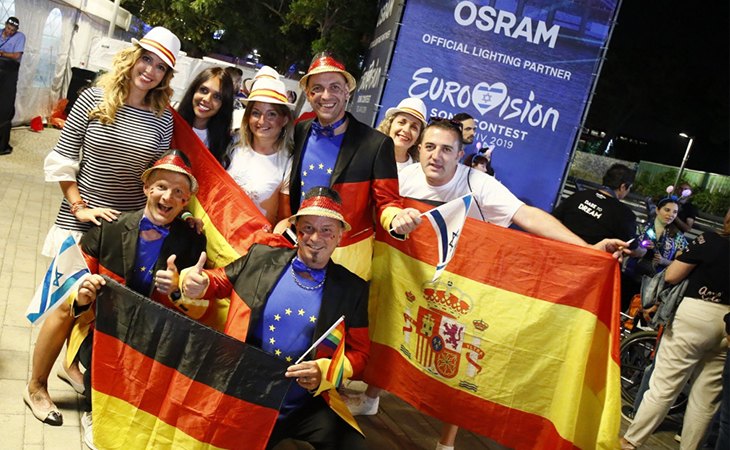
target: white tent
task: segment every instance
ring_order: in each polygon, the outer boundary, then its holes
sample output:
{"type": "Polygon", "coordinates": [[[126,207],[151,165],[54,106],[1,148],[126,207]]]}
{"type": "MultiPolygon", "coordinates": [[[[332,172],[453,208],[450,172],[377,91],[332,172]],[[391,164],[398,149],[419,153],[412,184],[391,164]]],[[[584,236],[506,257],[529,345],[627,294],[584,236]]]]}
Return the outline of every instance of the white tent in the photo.
{"type": "MultiPolygon", "coordinates": [[[[118,9],[113,39],[107,37],[110,21],[113,14],[114,2],[109,0],[0,0],[0,19],[3,25],[8,16],[17,16],[20,21],[20,31],[26,35],[26,44],[20,68],[16,101],[16,111],[13,121],[14,126],[28,123],[35,116],[47,118],[58,100],[65,96],[71,79],[71,69],[76,67],[96,71],[110,69],[114,54],[129,43],[131,38],[142,32],[137,30],[144,24],[122,8],[118,9]]],[[[174,90],[173,103],[180,100],[190,80],[203,69],[215,65],[223,66],[232,64],[208,58],[201,59],[186,57],[182,51],[175,68],[176,73],[171,84],[174,90]]],[[[297,80],[283,79],[288,88],[301,95],[297,80]]],[[[244,71],[244,78],[252,78],[256,69],[238,66],[244,71]]],[[[240,123],[240,117],[235,117],[235,124],[240,123]]]]}
{"type": "MultiPolygon", "coordinates": [[[[35,116],[49,117],[55,103],[66,94],[66,90],[70,81],[72,67],[86,68],[92,44],[107,35],[114,4],[108,0],[0,0],[0,20],[4,23],[8,16],[17,16],[20,21],[20,31],[26,35],[26,44],[20,68],[16,101],[16,113],[13,121],[14,125],[27,123],[35,116]]],[[[131,38],[128,31],[132,22],[132,14],[119,7],[115,30],[115,38],[126,40],[131,38]]]]}

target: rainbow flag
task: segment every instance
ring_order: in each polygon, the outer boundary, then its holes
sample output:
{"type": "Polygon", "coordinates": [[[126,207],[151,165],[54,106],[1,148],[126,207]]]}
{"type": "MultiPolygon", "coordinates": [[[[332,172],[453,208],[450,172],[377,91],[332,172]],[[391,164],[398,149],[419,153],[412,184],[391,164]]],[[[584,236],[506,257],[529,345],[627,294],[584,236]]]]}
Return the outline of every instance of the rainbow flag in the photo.
{"type": "Polygon", "coordinates": [[[332,331],[328,333],[322,344],[327,347],[333,349],[331,360],[328,371],[325,375],[324,380],[330,384],[336,389],[341,385],[344,373],[345,359],[344,351],[345,347],[345,328],[344,317],[342,317],[332,331]]]}
{"type": "Polygon", "coordinates": [[[286,362],[257,348],[206,327],[107,278],[107,283],[97,299],[92,365],[92,405],[94,441],[99,449],[162,448],[212,449],[237,448],[264,449],[279,413],[279,409],[291,382],[284,377],[286,362]]]}
{"type": "MultiPolygon", "coordinates": [[[[392,392],[426,414],[486,436],[514,449],[615,448],[620,424],[620,377],[618,348],[619,302],[619,265],[610,255],[467,219],[459,246],[447,268],[436,282],[431,279],[439,259],[433,228],[421,225],[406,241],[398,241],[379,231],[376,240],[370,296],[371,353],[364,380],[392,392]]],[[[430,207],[407,199],[405,203],[422,211],[430,207]]]]}
{"type": "MultiPolygon", "coordinates": [[[[249,247],[254,243],[291,247],[288,241],[280,235],[271,234],[272,226],[258,209],[253,202],[220,165],[181,116],[173,109],[174,131],[171,148],[182,150],[191,160],[193,172],[199,184],[199,191],[189,204],[188,209],[194,216],[202,219],[207,240],[206,252],[208,259],[207,268],[223,267],[247,253],[249,247]]],[[[214,306],[200,319],[202,323],[223,331],[228,310],[229,302],[226,300],[214,302],[214,306]]]]}

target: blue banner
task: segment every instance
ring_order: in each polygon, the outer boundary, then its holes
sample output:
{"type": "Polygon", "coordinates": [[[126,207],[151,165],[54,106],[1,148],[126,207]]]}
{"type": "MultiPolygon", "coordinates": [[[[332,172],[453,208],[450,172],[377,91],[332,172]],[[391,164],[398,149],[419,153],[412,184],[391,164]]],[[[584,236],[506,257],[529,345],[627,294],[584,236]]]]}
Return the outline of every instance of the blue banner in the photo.
{"type": "Polygon", "coordinates": [[[492,148],[492,164],[497,178],[526,203],[550,211],[557,197],[590,94],[593,88],[616,13],[619,0],[557,2],[551,1],[475,1],[409,0],[406,5],[378,119],[382,119],[386,110],[407,97],[417,97],[425,101],[430,116],[450,117],[459,112],[467,112],[476,119],[476,136],[473,144],[465,149],[467,155],[485,146],[492,148]]]}

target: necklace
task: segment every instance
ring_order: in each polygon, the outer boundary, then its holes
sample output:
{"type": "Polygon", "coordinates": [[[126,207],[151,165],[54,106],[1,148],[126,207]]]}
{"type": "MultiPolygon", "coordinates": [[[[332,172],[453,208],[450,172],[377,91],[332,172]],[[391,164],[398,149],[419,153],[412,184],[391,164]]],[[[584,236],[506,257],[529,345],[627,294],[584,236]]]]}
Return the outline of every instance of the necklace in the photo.
{"type": "Polygon", "coordinates": [[[297,285],[301,288],[306,290],[313,291],[318,289],[322,287],[326,279],[326,274],[323,278],[319,283],[313,286],[308,286],[301,282],[297,276],[295,271],[293,265],[290,265],[290,271],[293,279],[297,285]]]}

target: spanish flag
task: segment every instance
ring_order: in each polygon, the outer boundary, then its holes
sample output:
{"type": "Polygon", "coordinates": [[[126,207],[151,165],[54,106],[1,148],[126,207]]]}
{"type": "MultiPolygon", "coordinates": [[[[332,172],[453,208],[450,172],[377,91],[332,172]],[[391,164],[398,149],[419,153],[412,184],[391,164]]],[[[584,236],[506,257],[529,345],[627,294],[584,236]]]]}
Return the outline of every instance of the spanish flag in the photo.
{"type": "MultiPolygon", "coordinates": [[[[620,424],[620,377],[618,347],[619,297],[619,266],[611,255],[468,219],[454,256],[439,280],[431,281],[438,258],[434,229],[422,225],[405,241],[396,241],[381,231],[377,233],[370,298],[372,349],[364,380],[397,395],[425,413],[489,437],[506,446],[517,449],[615,448],[620,424]]],[[[430,207],[407,199],[406,205],[425,211],[430,207]]]]}
{"type": "Polygon", "coordinates": [[[107,278],[107,283],[97,299],[92,365],[92,401],[94,441],[99,449],[184,448],[189,449],[243,448],[264,449],[291,381],[284,376],[287,363],[256,348],[206,327],[191,319],[144,297],[107,278]]]}
{"type": "MultiPolygon", "coordinates": [[[[223,267],[246,254],[252,243],[291,247],[288,241],[280,235],[271,233],[272,226],[251,200],[228,174],[199,139],[187,122],[175,111],[171,109],[174,121],[174,131],[171,148],[182,150],[191,160],[192,170],[199,184],[199,191],[189,203],[188,209],[194,216],[203,220],[207,244],[206,252],[208,257],[207,268],[223,267]]],[[[223,330],[228,312],[229,301],[217,301],[199,321],[218,330],[223,330]]]]}

